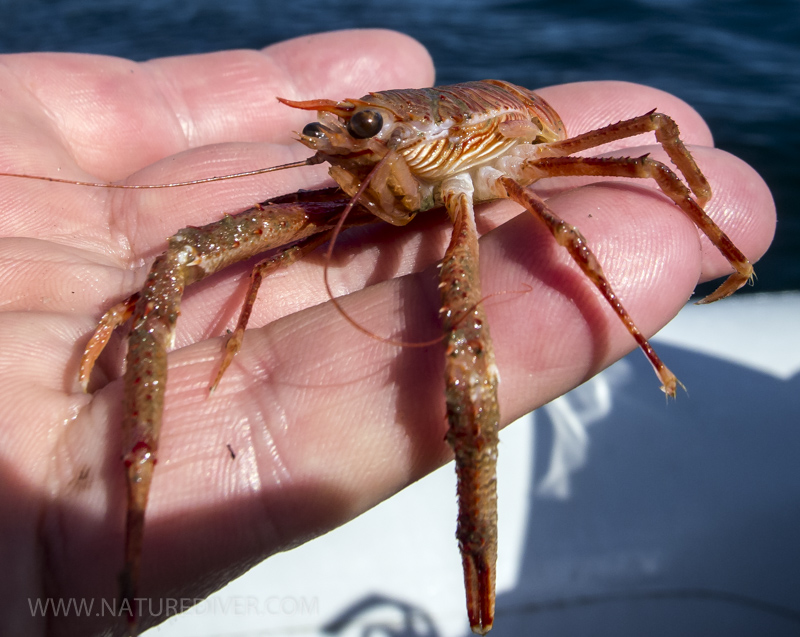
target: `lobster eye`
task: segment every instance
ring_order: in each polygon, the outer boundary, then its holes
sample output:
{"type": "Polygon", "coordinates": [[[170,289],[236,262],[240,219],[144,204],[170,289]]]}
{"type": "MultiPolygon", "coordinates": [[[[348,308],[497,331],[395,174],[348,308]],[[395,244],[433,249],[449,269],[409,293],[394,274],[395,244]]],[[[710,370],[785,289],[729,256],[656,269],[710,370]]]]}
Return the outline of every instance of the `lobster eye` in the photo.
{"type": "Polygon", "coordinates": [[[326,132],[331,132],[330,129],[324,126],[318,122],[311,122],[304,127],[301,134],[306,137],[310,137],[321,138],[325,137],[326,132]]]}
{"type": "Polygon", "coordinates": [[[383,119],[379,112],[371,110],[363,110],[354,114],[347,123],[347,129],[350,135],[357,139],[365,139],[375,136],[381,129],[383,125],[383,119]]]}

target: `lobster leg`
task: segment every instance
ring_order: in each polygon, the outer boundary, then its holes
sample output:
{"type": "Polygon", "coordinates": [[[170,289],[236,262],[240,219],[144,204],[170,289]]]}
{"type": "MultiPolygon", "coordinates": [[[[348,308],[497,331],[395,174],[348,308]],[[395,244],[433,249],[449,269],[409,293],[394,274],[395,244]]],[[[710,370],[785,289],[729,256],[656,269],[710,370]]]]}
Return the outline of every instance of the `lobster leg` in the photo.
{"type": "Polygon", "coordinates": [[[715,291],[700,301],[703,305],[729,296],[754,277],[753,267],[745,256],[718,225],[706,214],[700,204],[692,198],[690,191],[680,180],[675,173],[662,163],[645,156],[637,158],[622,157],[617,158],[556,157],[527,161],[522,173],[534,176],[536,179],[560,176],[588,176],[650,178],[654,179],[663,193],[669,197],[709,239],[730,263],[735,270],[715,291]]]}
{"type": "Polygon", "coordinates": [[[471,183],[454,178],[443,183],[445,205],[454,225],[452,237],[441,267],[439,284],[446,341],[446,400],[449,429],[445,438],[455,452],[458,508],[457,537],[462,557],[469,621],[474,632],[485,635],[492,627],[494,616],[497,545],[497,507],[496,474],[499,416],[497,397],[498,377],[487,321],[481,302],[478,253],[478,237],[475,225],[471,183]]]}
{"type": "Polygon", "coordinates": [[[644,115],[612,124],[563,140],[548,144],[545,154],[557,156],[569,155],[614,141],[653,131],[656,138],[675,165],[685,177],[690,188],[697,198],[701,207],[711,198],[711,187],[689,151],[681,140],[678,127],[674,120],[669,116],[654,110],[644,115]]]}
{"type": "Polygon", "coordinates": [[[88,388],[91,372],[97,359],[102,352],[115,329],[129,320],[133,313],[140,294],[136,292],[126,299],[110,308],[101,318],[95,331],[86,346],[81,361],[79,371],[79,381],[84,392],[88,392],[88,388]]]}
{"type": "Polygon", "coordinates": [[[210,388],[210,393],[215,390],[236,354],[240,351],[245,331],[263,279],[279,268],[285,268],[299,260],[327,241],[331,237],[331,232],[326,232],[307,239],[275,255],[256,264],[251,273],[250,282],[243,306],[235,329],[227,341],[225,355],[215,379],[210,388]]]}
{"type": "MultiPolygon", "coordinates": [[[[138,615],[136,604],[144,528],[144,516],[154,469],[163,409],[167,370],[167,350],[172,344],[182,296],[186,286],[230,265],[265,251],[299,242],[301,246],[315,245],[315,235],[327,234],[349,199],[337,198],[276,204],[268,202],[200,228],[187,227],[170,238],[167,251],[155,260],[142,291],[116,306],[104,318],[84,353],[81,365],[82,380],[86,380],[111,331],[131,314],[131,306],[135,301],[124,380],[123,454],[127,475],[128,492],[125,531],[125,565],[120,577],[121,609],[127,614],[129,635],[136,635],[138,615]]],[[[292,246],[284,252],[292,254],[292,246]]]]}
{"type": "Polygon", "coordinates": [[[576,263],[600,292],[618,316],[650,362],[662,384],[661,388],[670,398],[675,396],[679,381],[663,362],[648,341],[635,324],[605,276],[599,262],[589,247],[586,240],[577,229],[559,217],[538,197],[509,177],[500,177],[498,182],[505,190],[508,197],[523,206],[546,225],[559,245],[565,247],[576,263]]]}

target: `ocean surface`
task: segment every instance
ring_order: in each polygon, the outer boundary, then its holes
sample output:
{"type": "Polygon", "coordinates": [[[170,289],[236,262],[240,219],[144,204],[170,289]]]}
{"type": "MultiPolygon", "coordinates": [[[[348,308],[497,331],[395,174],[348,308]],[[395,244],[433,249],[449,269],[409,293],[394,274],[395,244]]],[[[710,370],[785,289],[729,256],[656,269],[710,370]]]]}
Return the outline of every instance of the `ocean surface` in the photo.
{"type": "Polygon", "coordinates": [[[779,215],[778,235],[768,255],[758,264],[756,291],[800,289],[800,192],[795,184],[800,148],[800,3],[691,0],[630,0],[613,3],[574,0],[570,2],[491,2],[487,0],[396,0],[392,3],[346,0],[338,2],[227,0],[0,0],[0,52],[71,51],[117,55],[137,60],[231,48],[259,48],[287,38],[326,30],[371,27],[391,28],[411,35],[429,47],[437,67],[437,83],[448,83],[496,77],[532,88],[571,81],[617,79],[651,85],[676,94],[694,106],[710,124],[718,146],[743,158],[761,173],[772,189],[779,215]]]}

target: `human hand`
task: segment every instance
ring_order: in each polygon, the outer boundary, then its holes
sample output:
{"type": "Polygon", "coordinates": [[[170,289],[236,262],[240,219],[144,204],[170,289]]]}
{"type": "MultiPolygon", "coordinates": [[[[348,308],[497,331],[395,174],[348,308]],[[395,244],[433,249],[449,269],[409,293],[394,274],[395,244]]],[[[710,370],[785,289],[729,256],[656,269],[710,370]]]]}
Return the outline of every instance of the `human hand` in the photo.
{"type": "MultiPolygon", "coordinates": [[[[206,393],[222,354],[220,334],[235,322],[245,266],[233,268],[188,290],[171,364],[158,467],[147,514],[141,593],[149,598],[201,596],[268,555],[340,525],[446,461],[442,348],[399,349],[358,333],[331,307],[321,282],[322,259],[311,257],[264,282],[244,347],[213,396],[206,393]]],[[[255,179],[168,190],[138,191],[99,190],[0,177],[0,254],[4,265],[0,343],[2,477],[0,488],[3,621],[8,633],[90,634],[123,624],[109,615],[48,619],[33,615],[28,600],[115,600],[122,553],[125,492],[120,454],[121,358],[104,355],[92,379],[93,395],[83,395],[77,382],[78,359],[95,322],[105,309],[141,286],[148,262],[164,248],[165,238],[186,225],[202,225],[267,197],[323,184],[324,169],[302,168],[255,179]]],[[[397,34],[368,32],[327,34],[286,42],[259,52],[243,51],[158,60],[140,65],[99,56],[6,56],[3,65],[0,171],[99,181],[160,184],[289,162],[309,154],[292,136],[310,117],[275,102],[275,95],[294,99],[357,97],[371,90],[431,84],[430,60],[417,44],[397,34]]],[[[483,294],[523,290],[527,293],[491,297],[485,302],[502,379],[500,398],[504,424],[554,398],[632,349],[632,339],[548,235],[525,214],[503,201],[480,208],[481,244],[483,294]]],[[[536,187],[557,212],[581,228],[640,329],[650,334],[676,314],[699,279],[724,275],[729,268],[677,209],[649,184],[559,179],[536,187]]],[[[443,217],[430,214],[399,230],[384,224],[337,242],[331,276],[337,294],[364,289],[343,301],[349,314],[375,334],[421,341],[437,333],[435,267],[448,237],[443,217]]],[[[765,251],[774,230],[774,209],[764,182],[739,160],[711,148],[711,136],[699,116],[681,101],[653,89],[620,83],[587,83],[540,90],[573,134],[657,108],[673,116],[715,191],[707,209],[752,261],[765,251]]],[[[652,137],[616,143],[617,149],[643,143],[632,155],[654,150],[652,137]]]]}

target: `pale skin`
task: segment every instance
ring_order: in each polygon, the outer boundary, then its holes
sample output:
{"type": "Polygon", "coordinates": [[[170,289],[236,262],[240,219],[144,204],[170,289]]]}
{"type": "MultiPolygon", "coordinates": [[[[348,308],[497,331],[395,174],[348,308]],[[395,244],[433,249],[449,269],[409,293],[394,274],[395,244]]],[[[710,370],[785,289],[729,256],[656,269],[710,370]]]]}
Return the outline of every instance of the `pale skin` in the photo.
{"type": "MultiPolygon", "coordinates": [[[[246,265],[223,273],[187,292],[171,364],[159,458],[147,513],[141,595],[202,596],[265,557],[346,522],[447,461],[442,346],[419,349],[391,346],[355,330],[331,307],[322,282],[323,256],[316,254],[265,281],[241,352],[211,398],[207,390],[222,356],[222,334],[233,325],[246,287],[246,265]]],[[[28,598],[114,598],[121,561],[125,490],[119,449],[121,342],[114,339],[94,373],[89,395],[81,393],[76,373],[82,349],[102,311],[136,290],[167,237],[186,225],[201,225],[272,196],[325,183],[324,168],[300,168],[260,178],[169,190],[133,191],[101,190],[0,177],[0,428],[0,600],[3,633],[85,635],[125,626],[108,616],[48,621],[30,615],[28,598]]],[[[326,34],[287,42],[266,49],[157,60],[140,65],[112,58],[51,55],[5,56],[0,62],[0,171],[96,181],[163,183],[241,171],[301,159],[310,153],[292,138],[313,117],[278,104],[275,95],[295,99],[361,97],[366,91],[431,85],[434,79],[430,58],[419,44],[397,33],[326,34]]],[[[509,202],[479,207],[481,240],[482,282],[501,376],[500,403],[503,425],[554,398],[618,359],[635,346],[627,331],[536,221],[509,202]]],[[[640,329],[650,335],[674,316],[699,281],[726,275],[730,267],[674,205],[645,182],[561,178],[535,186],[551,207],[582,230],[640,329]]],[[[338,242],[330,274],[335,294],[356,293],[342,302],[348,313],[374,334],[418,342],[438,335],[435,265],[445,248],[449,229],[442,213],[427,213],[402,230],[383,224],[338,242]]],[[[715,192],[706,209],[752,262],[764,254],[774,232],[775,212],[768,189],[755,172],[736,158],[713,148],[709,130],[697,113],[677,98],[647,87],[608,82],[558,86],[537,90],[559,112],[571,134],[657,109],[672,116],[715,192]]],[[[663,157],[651,135],[616,143],[629,154],[663,157]]],[[[664,408],[653,376],[653,410],[664,408]]]]}

